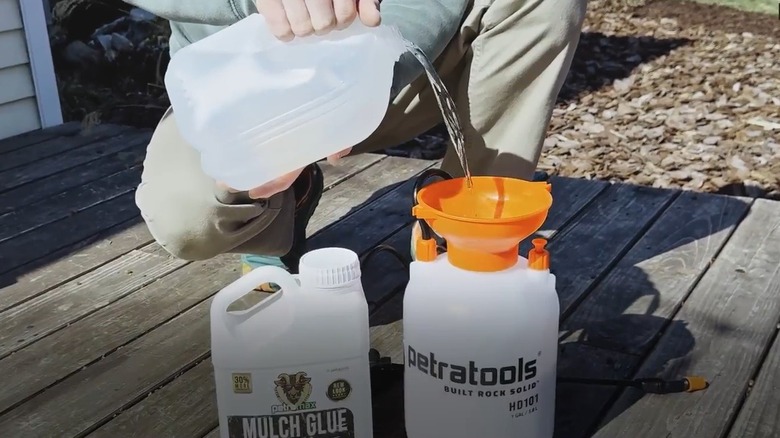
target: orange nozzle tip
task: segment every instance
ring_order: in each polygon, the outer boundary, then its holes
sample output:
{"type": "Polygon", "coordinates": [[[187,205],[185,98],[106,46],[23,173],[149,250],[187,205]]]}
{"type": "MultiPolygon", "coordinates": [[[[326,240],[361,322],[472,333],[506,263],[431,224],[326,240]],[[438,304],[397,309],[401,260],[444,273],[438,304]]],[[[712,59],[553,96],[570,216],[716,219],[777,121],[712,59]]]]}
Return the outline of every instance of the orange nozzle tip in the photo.
{"type": "Polygon", "coordinates": [[[547,240],[543,238],[537,238],[532,240],[534,248],[529,251],[528,258],[528,267],[533,270],[549,270],[550,266],[550,259],[549,252],[544,248],[547,243],[547,240]]]}
{"type": "Polygon", "coordinates": [[[701,390],[708,388],[709,384],[703,377],[695,376],[690,376],[685,378],[688,383],[688,387],[687,392],[693,392],[701,390]]]}

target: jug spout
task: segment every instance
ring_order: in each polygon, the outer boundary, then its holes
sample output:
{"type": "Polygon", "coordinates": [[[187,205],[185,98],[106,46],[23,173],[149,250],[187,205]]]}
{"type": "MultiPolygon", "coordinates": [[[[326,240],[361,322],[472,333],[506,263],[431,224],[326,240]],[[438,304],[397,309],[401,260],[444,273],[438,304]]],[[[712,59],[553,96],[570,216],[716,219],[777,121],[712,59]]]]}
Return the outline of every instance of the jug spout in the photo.
{"type": "Polygon", "coordinates": [[[403,54],[409,50],[405,39],[398,28],[394,26],[382,25],[381,29],[384,33],[384,37],[382,40],[396,61],[403,55],[403,54]]]}
{"type": "Polygon", "coordinates": [[[465,178],[453,178],[442,171],[433,171],[421,175],[418,184],[432,175],[444,178],[416,191],[412,214],[418,221],[420,230],[415,241],[417,259],[421,261],[432,261],[437,255],[434,233],[446,241],[447,258],[452,265],[469,271],[492,272],[507,269],[517,264],[520,242],[538,230],[546,219],[552,203],[551,186],[546,182],[531,182],[515,178],[480,176],[472,177],[472,187],[468,187],[465,178]]]}

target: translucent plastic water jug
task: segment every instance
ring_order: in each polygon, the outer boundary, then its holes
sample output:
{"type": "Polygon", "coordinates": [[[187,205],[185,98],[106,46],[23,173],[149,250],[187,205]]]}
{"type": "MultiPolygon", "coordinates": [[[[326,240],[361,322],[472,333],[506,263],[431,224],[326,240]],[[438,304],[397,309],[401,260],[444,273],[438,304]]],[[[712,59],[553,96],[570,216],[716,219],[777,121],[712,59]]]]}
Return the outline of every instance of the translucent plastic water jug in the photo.
{"type": "Polygon", "coordinates": [[[473,187],[469,190],[463,177],[432,183],[418,192],[414,214],[422,226],[416,237],[417,261],[412,262],[403,304],[403,330],[405,354],[405,423],[408,438],[446,437],[451,438],[549,438],[553,437],[558,336],[559,303],[555,287],[556,279],[549,269],[549,256],[543,239],[537,239],[527,258],[518,255],[518,244],[542,225],[552,201],[548,184],[527,182],[508,178],[473,177],[473,187]],[[439,254],[430,231],[446,240],[446,252],[439,254]]]}
{"type": "Polygon", "coordinates": [[[214,368],[221,438],[268,437],[334,438],[339,437],[372,438],[372,413],[369,360],[369,335],[368,308],[361,284],[359,260],[354,252],[339,247],[313,250],[301,257],[298,276],[294,276],[274,265],[257,268],[220,291],[213,300],[211,310],[212,363],[214,368]],[[256,303],[254,288],[266,282],[275,283],[282,289],[256,303]]]}
{"type": "Polygon", "coordinates": [[[378,127],[388,107],[395,63],[406,49],[404,42],[396,28],[387,26],[367,27],[357,20],[347,29],[331,32],[323,36],[309,36],[282,43],[268,30],[263,15],[253,14],[248,17],[176,52],[167,68],[165,82],[181,136],[201,153],[201,164],[206,174],[238,190],[247,190],[360,143],[378,127]]]}

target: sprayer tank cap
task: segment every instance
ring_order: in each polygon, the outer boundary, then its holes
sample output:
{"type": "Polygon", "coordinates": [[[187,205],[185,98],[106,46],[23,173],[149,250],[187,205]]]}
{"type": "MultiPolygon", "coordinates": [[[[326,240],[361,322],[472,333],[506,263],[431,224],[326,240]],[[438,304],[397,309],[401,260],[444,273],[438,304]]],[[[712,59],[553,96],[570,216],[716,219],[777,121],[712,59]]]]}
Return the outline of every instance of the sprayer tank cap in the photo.
{"type": "Polygon", "coordinates": [[[299,278],[302,288],[336,288],[344,286],[360,278],[361,274],[359,258],[357,254],[349,249],[334,247],[312,250],[301,257],[299,264],[299,278]]]}

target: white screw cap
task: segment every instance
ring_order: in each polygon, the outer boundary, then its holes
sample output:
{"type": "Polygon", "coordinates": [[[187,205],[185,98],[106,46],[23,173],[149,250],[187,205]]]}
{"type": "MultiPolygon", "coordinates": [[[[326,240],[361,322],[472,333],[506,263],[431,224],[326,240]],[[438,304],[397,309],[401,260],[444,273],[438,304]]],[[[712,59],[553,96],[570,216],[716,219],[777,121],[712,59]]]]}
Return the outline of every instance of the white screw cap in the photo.
{"type": "Polygon", "coordinates": [[[338,288],[359,279],[361,275],[360,263],[357,253],[345,248],[331,247],[313,250],[303,255],[300,260],[298,277],[302,288],[338,288]]]}

